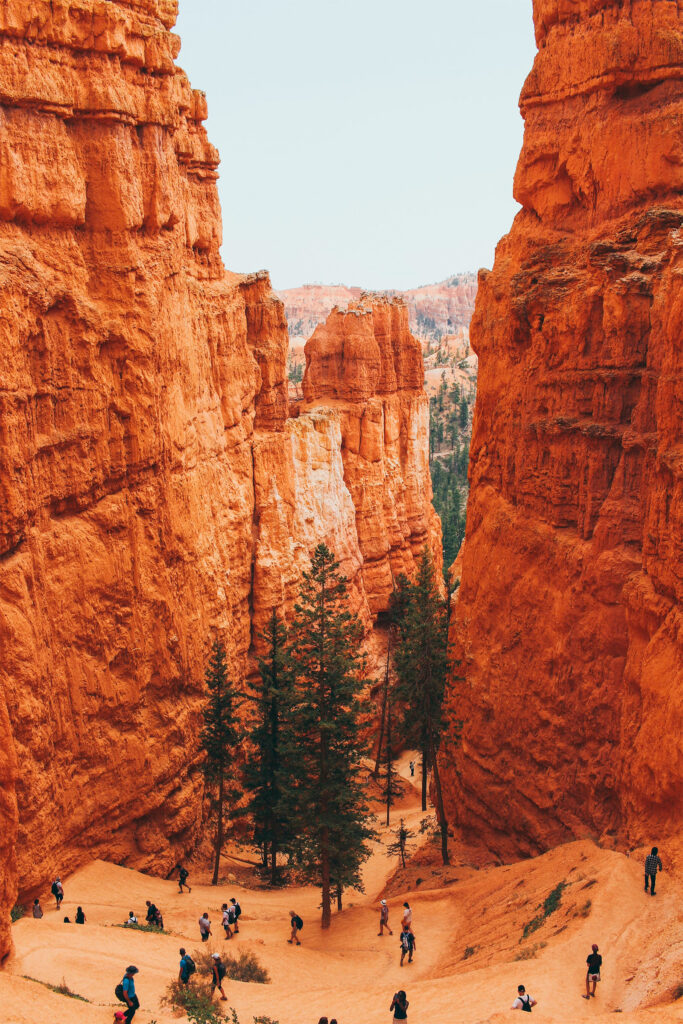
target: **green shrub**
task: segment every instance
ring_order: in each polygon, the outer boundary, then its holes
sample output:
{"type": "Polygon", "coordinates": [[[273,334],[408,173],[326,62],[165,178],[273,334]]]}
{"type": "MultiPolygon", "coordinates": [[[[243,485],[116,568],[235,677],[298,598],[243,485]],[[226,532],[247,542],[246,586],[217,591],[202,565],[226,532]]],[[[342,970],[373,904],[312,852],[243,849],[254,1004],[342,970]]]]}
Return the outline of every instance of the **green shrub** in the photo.
{"type": "Polygon", "coordinates": [[[211,984],[209,980],[200,978],[186,986],[175,980],[168,985],[165,996],[161,1000],[162,1005],[166,1005],[183,1010],[191,1024],[223,1024],[225,1018],[218,1008],[213,1004],[211,984]]]}
{"type": "Polygon", "coordinates": [[[537,930],[549,916],[557,910],[561,904],[562,894],[567,885],[566,881],[562,881],[553,889],[543,902],[540,913],[525,925],[523,930],[522,941],[528,937],[528,935],[537,930]]]}
{"type": "MultiPolygon", "coordinates": [[[[234,957],[229,954],[222,954],[221,958],[226,970],[226,975],[228,979],[241,982],[265,984],[270,983],[270,978],[266,969],[262,966],[254,953],[246,951],[241,951],[238,957],[234,957]]],[[[212,970],[212,958],[211,951],[195,950],[193,955],[198,971],[210,975],[212,970]]]]}
{"type": "Polygon", "coordinates": [[[153,924],[132,924],[124,923],[122,924],[114,924],[113,927],[126,928],[124,929],[133,930],[160,935],[170,935],[174,933],[164,928],[163,929],[153,924]]]}
{"type": "Polygon", "coordinates": [[[478,947],[467,946],[464,953],[463,959],[467,959],[473,956],[476,952],[478,947]]]}
{"type": "Polygon", "coordinates": [[[10,914],[11,922],[13,923],[21,919],[25,915],[26,909],[23,905],[16,904],[11,908],[10,914]]]}
{"type": "Polygon", "coordinates": [[[54,985],[26,975],[21,975],[25,979],[41,985],[58,994],[66,996],[70,998],[89,1003],[90,1000],[72,991],[63,978],[60,985],[54,985]]]}

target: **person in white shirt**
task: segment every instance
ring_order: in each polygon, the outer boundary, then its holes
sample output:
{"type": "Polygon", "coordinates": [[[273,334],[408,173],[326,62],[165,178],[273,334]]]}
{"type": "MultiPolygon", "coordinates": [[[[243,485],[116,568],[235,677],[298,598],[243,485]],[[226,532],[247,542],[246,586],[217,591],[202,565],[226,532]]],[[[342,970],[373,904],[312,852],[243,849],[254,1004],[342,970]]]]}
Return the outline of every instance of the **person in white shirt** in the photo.
{"type": "Polygon", "coordinates": [[[207,941],[211,935],[211,924],[207,911],[200,918],[198,922],[201,936],[203,942],[207,941]]]}
{"type": "Polygon", "coordinates": [[[401,923],[403,928],[411,932],[413,931],[412,924],[412,911],[410,907],[408,902],[404,902],[404,909],[401,923]]]}
{"type": "Polygon", "coordinates": [[[513,1009],[522,1010],[527,1012],[531,1012],[531,1008],[537,1004],[537,1001],[533,999],[530,995],[526,993],[524,985],[518,985],[518,995],[511,1007],[513,1009]]]}
{"type": "Polygon", "coordinates": [[[133,911],[131,910],[128,917],[126,924],[130,926],[138,924],[138,920],[133,911]]]}

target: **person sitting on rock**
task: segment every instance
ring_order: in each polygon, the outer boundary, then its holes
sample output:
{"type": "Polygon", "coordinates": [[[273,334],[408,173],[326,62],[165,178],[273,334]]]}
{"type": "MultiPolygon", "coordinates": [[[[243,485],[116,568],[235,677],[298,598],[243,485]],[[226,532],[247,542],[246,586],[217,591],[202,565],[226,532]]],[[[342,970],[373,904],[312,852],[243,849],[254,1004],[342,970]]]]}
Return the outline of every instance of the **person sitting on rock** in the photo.
{"type": "Polygon", "coordinates": [[[125,925],[130,926],[135,926],[138,924],[138,920],[133,911],[131,910],[125,925]]]}

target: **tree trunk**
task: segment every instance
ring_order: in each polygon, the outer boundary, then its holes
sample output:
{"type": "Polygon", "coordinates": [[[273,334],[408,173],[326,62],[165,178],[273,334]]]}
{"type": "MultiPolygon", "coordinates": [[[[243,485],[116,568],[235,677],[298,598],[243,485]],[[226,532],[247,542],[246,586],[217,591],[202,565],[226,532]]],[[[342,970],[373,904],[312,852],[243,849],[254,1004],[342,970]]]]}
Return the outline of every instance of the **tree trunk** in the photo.
{"type": "Polygon", "coordinates": [[[372,775],[376,778],[379,774],[383,741],[384,737],[385,725],[388,702],[390,654],[391,648],[391,627],[390,627],[388,639],[386,662],[382,707],[380,725],[379,740],[375,765],[372,775]]]}
{"type": "Polygon", "coordinates": [[[392,797],[393,779],[393,759],[392,746],[391,723],[391,710],[389,705],[387,708],[387,749],[386,772],[386,784],[387,788],[386,795],[386,822],[387,828],[390,824],[390,812],[393,796],[392,797]]]}
{"type": "Polygon", "coordinates": [[[427,771],[428,765],[427,748],[427,744],[425,743],[422,750],[422,770],[421,793],[421,808],[424,813],[427,809],[427,771]]]}
{"type": "Polygon", "coordinates": [[[432,760],[437,801],[437,814],[440,826],[441,836],[441,849],[443,865],[448,865],[450,862],[448,850],[448,824],[445,813],[438,763],[437,751],[433,751],[432,756],[432,760]]]}
{"type": "Polygon", "coordinates": [[[223,845],[223,814],[224,792],[224,780],[223,771],[221,768],[220,775],[218,797],[217,808],[218,818],[216,834],[216,842],[214,870],[212,880],[212,885],[216,886],[218,884],[220,859],[223,845]]]}
{"type": "Polygon", "coordinates": [[[274,887],[278,882],[277,864],[277,844],[275,840],[273,840],[271,846],[271,883],[274,887]]]}
{"type": "Polygon", "coordinates": [[[337,911],[341,912],[343,908],[342,903],[342,899],[343,889],[341,884],[338,884],[336,888],[337,907],[337,911]]]}
{"type": "Polygon", "coordinates": [[[329,848],[329,838],[327,834],[327,829],[324,829],[322,836],[321,864],[322,898],[322,928],[325,929],[329,928],[331,924],[331,890],[330,871],[329,848]]]}

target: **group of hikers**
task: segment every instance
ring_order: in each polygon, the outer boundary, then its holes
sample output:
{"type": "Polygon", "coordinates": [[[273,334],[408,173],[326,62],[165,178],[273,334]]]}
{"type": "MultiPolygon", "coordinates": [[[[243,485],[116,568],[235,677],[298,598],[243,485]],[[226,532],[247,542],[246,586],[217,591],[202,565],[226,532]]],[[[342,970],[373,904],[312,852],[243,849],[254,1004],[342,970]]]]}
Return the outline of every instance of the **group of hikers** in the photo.
{"type": "MultiPolygon", "coordinates": [[[[135,988],[135,976],[140,972],[135,965],[129,965],[122,980],[116,987],[115,993],[120,1002],[125,1003],[125,1010],[116,1012],[115,1020],[131,1023],[140,1005],[135,988]]],[[[417,947],[413,924],[413,916],[409,901],[404,901],[401,922],[399,966],[403,966],[406,956],[411,964],[417,947]]],[[[583,997],[588,1000],[596,996],[596,988],[601,979],[602,958],[598,945],[594,943],[586,960],[586,991],[583,997]]],[[[239,932],[239,921],[242,911],[238,900],[234,897],[221,906],[222,920],[226,941],[239,932]]],[[[656,876],[663,868],[657,847],[653,847],[645,859],[644,872],[644,891],[654,896],[656,891],[656,876]]],[[[217,990],[222,1000],[228,1000],[222,984],[227,971],[219,953],[211,953],[212,992],[217,990]]],[[[188,985],[196,970],[193,957],[181,946],[178,984],[188,985]]],[[[404,989],[395,993],[390,1006],[394,1021],[407,1021],[408,1001],[404,989]]],[[[521,983],[511,1009],[530,1012],[537,1002],[521,983]]],[[[291,931],[287,943],[301,945],[300,936],[304,921],[296,911],[290,910],[289,914],[291,931]]],[[[386,928],[390,936],[394,934],[389,923],[389,907],[386,899],[381,899],[378,936],[382,937],[386,928]]],[[[148,924],[163,929],[163,916],[154,903],[148,900],[146,918],[148,924]]],[[[208,911],[202,914],[198,922],[202,942],[206,942],[212,934],[208,911]]],[[[64,898],[63,884],[58,876],[52,884],[51,891],[59,911],[64,898]]],[[[179,892],[192,890],[187,883],[188,873],[184,867],[176,865],[179,875],[179,892]]],[[[34,898],[32,913],[36,920],[44,916],[39,898],[34,898]]],[[[84,924],[87,918],[79,905],[75,917],[75,923],[84,924]]],[[[139,921],[131,909],[126,925],[137,926],[139,921]]],[[[318,1024],[338,1024],[335,1018],[321,1017],[318,1024]]],[[[70,924],[70,919],[66,916],[63,921],[70,924]]]]}

